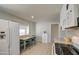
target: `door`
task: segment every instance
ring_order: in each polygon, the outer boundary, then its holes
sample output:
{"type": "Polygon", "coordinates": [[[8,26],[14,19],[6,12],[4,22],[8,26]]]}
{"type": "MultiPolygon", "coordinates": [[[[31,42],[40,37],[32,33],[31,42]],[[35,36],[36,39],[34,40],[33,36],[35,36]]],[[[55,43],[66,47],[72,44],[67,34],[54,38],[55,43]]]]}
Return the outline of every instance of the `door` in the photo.
{"type": "Polygon", "coordinates": [[[10,54],[9,53],[9,31],[8,22],[9,21],[0,19],[0,55],[10,54]]]}
{"type": "Polygon", "coordinates": [[[55,40],[57,40],[59,36],[59,30],[58,32],[59,28],[59,25],[57,24],[51,24],[51,38],[52,42],[55,40]]]}

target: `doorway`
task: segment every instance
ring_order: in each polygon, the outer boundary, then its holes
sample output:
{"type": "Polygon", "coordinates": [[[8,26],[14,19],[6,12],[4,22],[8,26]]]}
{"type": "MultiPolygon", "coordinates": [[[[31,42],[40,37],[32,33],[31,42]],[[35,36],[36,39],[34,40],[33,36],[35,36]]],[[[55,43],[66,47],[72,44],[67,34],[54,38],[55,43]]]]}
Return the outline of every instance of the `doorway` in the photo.
{"type": "Polygon", "coordinates": [[[51,41],[54,42],[54,40],[57,40],[59,36],[59,24],[51,24],[51,41]]]}

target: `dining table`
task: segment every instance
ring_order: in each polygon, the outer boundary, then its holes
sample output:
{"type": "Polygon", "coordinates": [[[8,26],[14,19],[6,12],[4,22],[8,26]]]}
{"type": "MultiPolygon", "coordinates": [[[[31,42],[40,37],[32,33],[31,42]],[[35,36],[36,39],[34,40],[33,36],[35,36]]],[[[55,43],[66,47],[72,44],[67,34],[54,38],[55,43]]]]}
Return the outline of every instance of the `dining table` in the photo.
{"type": "Polygon", "coordinates": [[[26,47],[26,43],[27,45],[26,41],[31,39],[33,37],[22,37],[21,36],[20,41],[23,41],[24,49],[25,51],[26,47]]]}

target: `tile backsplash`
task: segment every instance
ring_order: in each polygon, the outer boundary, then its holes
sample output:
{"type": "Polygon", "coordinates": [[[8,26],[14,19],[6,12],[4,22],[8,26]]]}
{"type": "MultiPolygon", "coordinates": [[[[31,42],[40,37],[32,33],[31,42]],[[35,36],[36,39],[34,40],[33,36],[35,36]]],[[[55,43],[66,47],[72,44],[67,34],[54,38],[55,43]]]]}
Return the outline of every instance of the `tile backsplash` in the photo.
{"type": "Polygon", "coordinates": [[[78,36],[79,38],[79,29],[69,29],[65,30],[65,36],[69,36],[68,37],[72,38],[72,36],[78,36]]]}
{"type": "MultiPolygon", "coordinates": [[[[63,37],[66,36],[72,38],[74,36],[75,36],[79,37],[79,29],[68,29],[64,31],[64,33],[63,37]]],[[[78,42],[79,40],[74,40],[74,42],[72,42],[73,45],[79,49],[79,43],[78,42]]]]}

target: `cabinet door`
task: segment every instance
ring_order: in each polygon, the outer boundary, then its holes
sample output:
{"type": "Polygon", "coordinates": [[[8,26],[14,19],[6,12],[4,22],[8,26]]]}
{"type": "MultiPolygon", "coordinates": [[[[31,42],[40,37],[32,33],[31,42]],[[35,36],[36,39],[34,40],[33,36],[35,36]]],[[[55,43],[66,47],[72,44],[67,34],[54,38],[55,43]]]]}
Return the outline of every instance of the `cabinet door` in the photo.
{"type": "Polygon", "coordinates": [[[61,23],[62,29],[63,31],[66,26],[66,5],[63,5],[61,12],[61,15],[60,20],[62,24],[61,23]]]}
{"type": "Polygon", "coordinates": [[[69,11],[68,9],[69,15],[68,14],[69,17],[69,27],[75,26],[74,25],[74,5],[69,5],[69,11]]]}
{"type": "Polygon", "coordinates": [[[70,3],[69,8],[67,11],[67,28],[70,27],[77,26],[77,22],[76,22],[78,14],[77,16],[78,13],[77,10],[78,9],[76,5],[71,4],[70,3]]]}
{"type": "Polygon", "coordinates": [[[77,4],[74,5],[74,10],[73,8],[74,12],[73,16],[74,16],[73,18],[74,20],[73,19],[74,25],[75,26],[79,25],[77,23],[77,17],[79,17],[79,9],[77,4]]]}
{"type": "Polygon", "coordinates": [[[62,20],[62,28],[67,28],[75,26],[77,26],[77,18],[79,15],[78,10],[78,6],[73,4],[69,4],[68,6],[68,10],[67,7],[66,9],[67,5],[63,5],[62,9],[61,18],[60,20],[62,20]]]}

